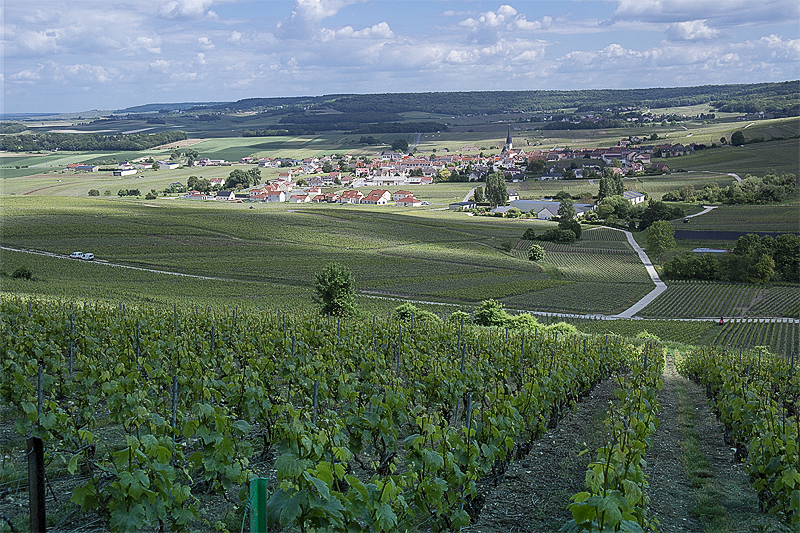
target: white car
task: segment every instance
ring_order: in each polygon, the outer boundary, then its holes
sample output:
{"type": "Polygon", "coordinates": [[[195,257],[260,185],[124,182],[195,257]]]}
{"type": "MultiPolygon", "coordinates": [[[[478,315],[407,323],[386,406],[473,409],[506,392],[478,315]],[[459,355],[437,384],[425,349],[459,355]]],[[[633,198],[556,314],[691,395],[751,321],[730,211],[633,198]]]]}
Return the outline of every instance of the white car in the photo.
{"type": "Polygon", "coordinates": [[[74,252],[68,257],[75,259],[82,259],[83,257],[83,253],[78,251],[74,252]]]}
{"type": "Polygon", "coordinates": [[[84,260],[90,261],[94,260],[94,254],[92,253],[83,253],[81,258],[84,260]]]}

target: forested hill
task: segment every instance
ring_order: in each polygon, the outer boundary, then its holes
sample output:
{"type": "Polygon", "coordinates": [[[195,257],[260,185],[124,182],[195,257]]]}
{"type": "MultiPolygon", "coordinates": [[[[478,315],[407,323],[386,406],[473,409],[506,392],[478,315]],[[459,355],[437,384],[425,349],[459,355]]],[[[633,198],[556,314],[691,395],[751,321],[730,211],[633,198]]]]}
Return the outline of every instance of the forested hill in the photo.
{"type": "Polygon", "coordinates": [[[395,93],[352,95],[329,95],[313,97],[253,98],[199,108],[208,111],[257,111],[272,110],[285,113],[286,108],[324,108],[346,113],[400,113],[417,111],[447,115],[488,114],[508,112],[546,112],[572,108],[585,111],[634,106],[656,108],[708,104],[720,111],[750,113],[762,111],[768,113],[790,116],[800,115],[800,80],[786,82],[686,87],[613,90],[537,91],[432,92],[428,93],[395,93]]]}

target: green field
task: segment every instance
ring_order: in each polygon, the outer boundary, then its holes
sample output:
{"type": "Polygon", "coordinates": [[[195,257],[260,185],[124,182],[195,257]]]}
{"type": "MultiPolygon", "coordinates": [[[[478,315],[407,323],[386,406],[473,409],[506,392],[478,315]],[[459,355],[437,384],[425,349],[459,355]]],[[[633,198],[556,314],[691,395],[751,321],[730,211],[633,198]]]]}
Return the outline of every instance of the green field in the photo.
{"type": "MultiPolygon", "coordinates": [[[[329,205],[300,207],[289,205],[196,203],[161,198],[151,202],[111,199],[71,199],[52,196],[5,197],[2,198],[2,245],[67,255],[73,251],[92,251],[100,261],[208,277],[212,280],[180,280],[224,296],[226,291],[214,291],[218,279],[233,282],[263,284],[267,292],[279,287],[276,305],[295,300],[307,302],[314,274],[330,261],[346,263],[355,275],[358,289],[364,293],[472,305],[492,296],[515,308],[550,310],[562,308],[584,313],[614,313],[632,304],[652,287],[644,276],[630,280],[630,268],[644,270],[631,262],[631,254],[613,255],[602,263],[608,270],[601,285],[588,292],[579,272],[591,273],[601,253],[578,253],[557,272],[512,255],[509,251],[528,227],[550,228],[551,222],[474,217],[448,211],[417,211],[383,207],[329,205]],[[577,299],[569,295],[576,293],[592,294],[590,298],[577,299]]],[[[141,297],[134,284],[115,282],[121,270],[97,264],[59,260],[40,273],[39,258],[30,257],[28,262],[41,282],[27,283],[25,291],[49,293],[55,280],[61,296],[72,289],[84,296],[87,284],[100,294],[141,297]]],[[[10,274],[22,259],[15,254],[3,252],[3,270],[10,274]]],[[[230,290],[244,298],[249,287],[261,299],[260,290],[244,284],[230,290]]],[[[3,290],[15,290],[17,281],[4,278],[3,290]]],[[[193,288],[192,298],[200,297],[203,291],[193,288]]],[[[158,300],[164,292],[156,289],[153,297],[158,300]]],[[[581,245],[592,251],[592,241],[581,245]]]]}
{"type": "Polygon", "coordinates": [[[794,203],[785,205],[723,205],[701,216],[692,218],[687,224],[680,221],[674,221],[673,224],[677,229],[715,231],[725,231],[780,232],[795,233],[800,232],[800,204],[794,203]]]}
{"type": "MultiPolygon", "coordinates": [[[[329,261],[345,262],[356,276],[360,307],[367,313],[386,314],[403,299],[412,300],[444,317],[460,307],[469,310],[486,298],[495,298],[510,309],[579,314],[613,314],[624,310],[652,289],[652,282],[619,231],[585,228],[583,239],[570,246],[545,243],[547,257],[539,264],[527,261],[525,241],[519,239],[527,227],[552,228],[553,222],[468,216],[443,209],[448,203],[462,200],[476,184],[454,183],[403,187],[432,205],[417,209],[383,206],[234,204],[195,202],[163,196],[151,201],[116,197],[119,189],[160,190],[191,176],[227,178],[232,167],[179,168],[174,170],[142,171],[132,177],[116,178],[110,172],[80,173],[62,171],[72,162],[107,163],[145,157],[168,159],[172,150],[168,147],[139,152],[0,154],[0,245],[66,255],[77,250],[94,252],[100,261],[93,264],[3,250],[0,268],[7,275],[24,263],[34,270],[33,282],[0,278],[1,290],[73,298],[180,302],[188,305],[310,309],[312,277],[329,261]],[[176,276],[108,266],[105,262],[196,276],[176,276]],[[87,197],[89,189],[99,189],[101,197],[87,197]]],[[[626,188],[645,192],[653,199],[690,184],[698,189],[713,181],[723,188],[734,181],[732,174],[797,171],[800,144],[794,139],[712,149],[665,161],[674,169],[686,168],[691,171],[625,179],[626,188]]],[[[721,120],[609,130],[537,131],[531,124],[513,124],[514,146],[528,148],[611,146],[626,136],[658,134],[660,142],[711,142],[746,127],[747,138],[796,135],[799,119],[767,120],[744,124],[724,115],[721,120]]],[[[654,318],[680,318],[692,316],[796,317],[796,287],[730,287],[716,284],[701,295],[691,283],[670,283],[670,289],[639,315],[654,318]]],[[[339,153],[373,156],[387,147],[359,145],[357,136],[335,132],[310,136],[245,138],[225,136],[221,123],[215,128],[190,132],[200,156],[237,161],[242,157],[308,157],[339,153]]],[[[799,231],[797,204],[781,206],[723,206],[686,224],[676,220],[675,229],[749,231],[799,231]]],[[[449,132],[421,135],[419,154],[498,152],[503,143],[509,116],[474,117],[449,132]]],[[[576,198],[598,194],[598,180],[525,181],[507,184],[524,198],[543,198],[565,190],[576,198]]],[[[709,342],[713,339],[695,324],[685,336],[674,323],[661,321],[658,331],[677,342],[709,342]]],[[[695,246],[730,247],[732,243],[704,240],[680,241],[677,253],[695,246]]],[[[387,143],[398,137],[415,140],[415,134],[385,134],[376,136],[387,143]]],[[[416,113],[406,120],[438,120],[442,117],[416,113]]],[[[262,182],[277,177],[278,169],[264,170],[262,182]]],[[[700,210],[696,204],[679,204],[688,214],[700,210]]],[[[646,232],[634,235],[645,246],[646,232]]]]}

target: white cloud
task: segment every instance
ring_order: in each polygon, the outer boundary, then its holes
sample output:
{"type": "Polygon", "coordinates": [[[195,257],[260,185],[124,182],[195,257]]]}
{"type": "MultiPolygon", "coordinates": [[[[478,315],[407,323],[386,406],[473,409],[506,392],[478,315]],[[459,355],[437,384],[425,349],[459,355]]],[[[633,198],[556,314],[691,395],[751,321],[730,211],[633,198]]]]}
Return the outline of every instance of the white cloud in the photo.
{"type": "Polygon", "coordinates": [[[695,20],[689,21],[674,23],[669,26],[667,33],[672,39],[687,40],[695,40],[712,39],[718,36],[719,32],[718,30],[711,28],[706,25],[706,20],[695,20]]]}
{"type": "Polygon", "coordinates": [[[152,62],[149,65],[150,70],[165,73],[170,70],[171,66],[170,61],[163,59],[159,59],[152,62]]]}
{"type": "Polygon", "coordinates": [[[360,0],[295,0],[295,5],[289,17],[278,23],[278,32],[283,38],[302,39],[307,39],[316,35],[322,21],[337,14],[343,8],[360,0]]]}
{"type": "Polygon", "coordinates": [[[235,30],[230,33],[229,39],[228,37],[228,42],[234,44],[239,43],[242,39],[242,34],[235,30]]]}
{"type": "Polygon", "coordinates": [[[470,42],[477,44],[485,44],[496,42],[502,38],[504,34],[519,32],[529,32],[551,27],[553,19],[549,16],[545,16],[542,20],[529,21],[525,14],[518,13],[516,9],[508,5],[502,5],[496,12],[492,11],[481,13],[477,18],[469,17],[459,22],[459,26],[470,29],[470,42]]]}
{"type": "Polygon", "coordinates": [[[161,53],[161,47],[160,49],[161,40],[157,36],[156,38],[144,36],[140,36],[133,40],[128,39],[128,45],[126,48],[130,51],[135,51],[141,49],[143,49],[150,53],[157,54],[161,53]]]}
{"type": "Polygon", "coordinates": [[[334,30],[323,28],[320,32],[320,39],[324,42],[328,42],[337,39],[390,39],[394,38],[394,34],[389,26],[386,22],[382,22],[361,30],[356,30],[351,26],[346,26],[338,30],[334,30]]]}
{"type": "Polygon", "coordinates": [[[38,54],[47,54],[56,52],[59,49],[57,41],[64,35],[61,31],[54,29],[46,29],[38,31],[25,30],[17,34],[14,44],[24,50],[38,54]]]}
{"type": "Polygon", "coordinates": [[[83,63],[85,64],[56,65],[56,77],[64,80],[71,77],[85,79],[89,78],[101,83],[106,83],[117,77],[115,69],[106,67],[99,65],[94,65],[83,63]]]}
{"type": "MultiPolygon", "coordinates": [[[[800,62],[800,39],[792,39],[784,40],[782,37],[771,34],[770,36],[763,37],[756,43],[761,46],[764,46],[773,51],[775,58],[780,54],[782,55],[787,59],[800,62]]],[[[755,47],[755,43],[748,43],[751,47],[755,47]]]]}
{"type": "MultiPolygon", "coordinates": [[[[160,15],[168,19],[180,19],[185,18],[194,19],[203,17],[206,13],[206,10],[213,4],[213,0],[168,0],[161,5],[158,11],[160,15]]],[[[213,16],[217,16],[213,12],[209,12],[213,16]]]]}
{"type": "Polygon", "coordinates": [[[198,45],[207,50],[211,50],[215,48],[214,44],[213,44],[212,40],[207,37],[204,36],[197,39],[198,45]]]}
{"type": "Polygon", "coordinates": [[[41,79],[41,66],[37,69],[26,69],[11,75],[9,79],[14,81],[29,82],[33,82],[41,79]]]}

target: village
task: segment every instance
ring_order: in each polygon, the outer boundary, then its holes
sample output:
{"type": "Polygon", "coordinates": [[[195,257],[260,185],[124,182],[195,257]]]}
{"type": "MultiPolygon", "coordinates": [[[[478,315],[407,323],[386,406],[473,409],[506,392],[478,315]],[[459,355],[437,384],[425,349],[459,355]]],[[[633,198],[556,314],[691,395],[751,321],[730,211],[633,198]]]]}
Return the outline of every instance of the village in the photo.
{"type": "MultiPolygon", "coordinates": [[[[527,179],[551,180],[570,179],[599,179],[605,168],[621,176],[669,172],[668,164],[654,160],[688,155],[705,145],[643,144],[649,138],[629,137],[608,148],[576,149],[554,147],[548,150],[514,148],[510,126],[505,144],[498,154],[471,154],[477,147],[466,146],[456,153],[434,153],[425,156],[409,152],[384,152],[358,157],[347,154],[328,155],[303,159],[243,157],[237,162],[198,157],[185,160],[144,161],[125,162],[112,172],[114,176],[131,176],[141,171],[174,169],[185,166],[201,168],[227,166],[239,167],[246,166],[257,173],[258,179],[243,187],[232,187],[225,177],[208,178],[206,187],[197,187],[196,181],[185,185],[175,182],[175,190],[184,190],[181,199],[265,203],[329,203],[418,207],[430,205],[403,187],[424,186],[443,181],[480,182],[491,172],[503,173],[506,181],[512,183],[527,179]],[[267,172],[266,183],[260,183],[261,170],[267,172]],[[536,178],[531,178],[531,168],[537,169],[536,178]],[[359,189],[376,187],[364,193],[359,189]],[[398,188],[393,193],[386,188],[398,188]]],[[[556,214],[558,201],[521,199],[514,189],[508,192],[508,206],[498,206],[496,210],[515,208],[536,214],[537,218],[549,219],[556,214]]],[[[470,197],[461,202],[448,204],[450,210],[472,210],[478,205],[470,197]]],[[[623,196],[634,205],[645,201],[645,194],[626,190],[623,196]]],[[[96,172],[99,166],[70,164],[66,170],[96,172]]],[[[576,204],[577,217],[594,208],[593,204],[576,204]]]]}

